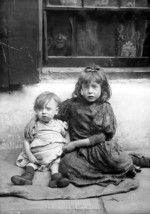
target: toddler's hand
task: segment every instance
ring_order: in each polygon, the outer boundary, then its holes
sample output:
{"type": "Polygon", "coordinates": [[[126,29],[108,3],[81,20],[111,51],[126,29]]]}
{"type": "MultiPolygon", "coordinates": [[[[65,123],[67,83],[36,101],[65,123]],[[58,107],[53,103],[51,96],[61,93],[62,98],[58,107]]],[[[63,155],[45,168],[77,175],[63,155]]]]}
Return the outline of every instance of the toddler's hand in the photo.
{"type": "Polygon", "coordinates": [[[38,164],[38,160],[36,158],[33,154],[30,154],[28,157],[30,162],[36,164],[38,164]]]}

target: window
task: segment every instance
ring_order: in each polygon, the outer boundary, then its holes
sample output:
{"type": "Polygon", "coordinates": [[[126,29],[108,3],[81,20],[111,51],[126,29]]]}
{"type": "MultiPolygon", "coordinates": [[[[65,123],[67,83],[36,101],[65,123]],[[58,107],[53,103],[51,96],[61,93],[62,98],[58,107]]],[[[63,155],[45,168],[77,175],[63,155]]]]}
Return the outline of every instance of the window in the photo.
{"type": "Polygon", "coordinates": [[[138,66],[138,63],[144,66],[148,64],[150,55],[149,51],[150,49],[150,18],[148,14],[149,10],[149,1],[145,0],[141,1],[137,0],[128,0],[124,1],[112,0],[77,0],[75,1],[71,0],[61,1],[47,0],[44,9],[44,40],[45,62],[52,64],[56,62],[62,66],[64,64],[77,64],[81,62],[87,64],[90,60],[102,63],[107,66],[125,65],[130,58],[130,64],[138,66]]]}

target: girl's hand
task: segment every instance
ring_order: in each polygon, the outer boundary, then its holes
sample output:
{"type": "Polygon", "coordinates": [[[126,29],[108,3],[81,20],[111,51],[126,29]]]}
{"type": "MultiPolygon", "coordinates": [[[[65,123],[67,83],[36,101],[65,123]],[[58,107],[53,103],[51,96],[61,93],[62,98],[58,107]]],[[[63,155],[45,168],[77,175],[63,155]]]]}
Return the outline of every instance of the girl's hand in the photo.
{"type": "Polygon", "coordinates": [[[32,141],[34,137],[34,135],[36,132],[36,128],[37,120],[36,119],[38,118],[35,117],[30,120],[30,121],[27,125],[24,132],[24,135],[27,140],[32,141]]]}
{"type": "Polygon", "coordinates": [[[38,164],[38,160],[36,158],[33,154],[29,154],[28,157],[30,162],[36,164],[38,164]]]}
{"type": "Polygon", "coordinates": [[[64,154],[67,153],[71,152],[75,150],[75,147],[73,143],[69,143],[65,145],[64,145],[62,149],[64,154]]]}

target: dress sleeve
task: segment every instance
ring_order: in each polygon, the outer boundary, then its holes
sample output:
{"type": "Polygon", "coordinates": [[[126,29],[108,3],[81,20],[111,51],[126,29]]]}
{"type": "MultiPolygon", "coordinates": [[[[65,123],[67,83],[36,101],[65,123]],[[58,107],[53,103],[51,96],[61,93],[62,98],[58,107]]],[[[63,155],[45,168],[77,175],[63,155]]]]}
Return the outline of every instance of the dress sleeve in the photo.
{"type": "Polygon", "coordinates": [[[71,99],[66,99],[68,100],[63,101],[60,106],[59,108],[59,112],[58,113],[57,118],[63,121],[64,121],[68,122],[69,118],[69,110],[71,99]]]}
{"type": "Polygon", "coordinates": [[[89,138],[92,145],[103,141],[112,139],[116,132],[117,124],[115,116],[112,108],[110,104],[109,103],[105,103],[99,107],[94,119],[92,125],[96,131],[97,133],[89,138]]]}
{"type": "Polygon", "coordinates": [[[116,118],[114,114],[113,110],[110,104],[109,103],[105,103],[106,105],[107,106],[103,108],[105,109],[103,116],[103,122],[102,127],[106,136],[106,140],[109,140],[115,135],[117,127],[117,123],[116,118]]]}
{"type": "Polygon", "coordinates": [[[65,136],[67,135],[68,131],[68,126],[67,122],[63,121],[65,122],[62,121],[59,121],[61,126],[61,132],[62,136],[66,137],[65,136]]]}
{"type": "Polygon", "coordinates": [[[36,114],[29,122],[26,126],[24,131],[24,135],[25,139],[27,139],[30,143],[33,139],[35,134],[36,134],[37,122],[38,120],[36,114]]]}

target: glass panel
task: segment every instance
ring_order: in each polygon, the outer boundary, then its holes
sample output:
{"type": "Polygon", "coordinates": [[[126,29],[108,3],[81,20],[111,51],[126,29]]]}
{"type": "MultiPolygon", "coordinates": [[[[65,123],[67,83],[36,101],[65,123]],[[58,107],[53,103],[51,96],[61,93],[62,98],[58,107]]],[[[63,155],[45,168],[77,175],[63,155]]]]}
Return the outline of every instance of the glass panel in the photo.
{"type": "Polygon", "coordinates": [[[47,6],[57,5],[58,6],[81,6],[82,4],[81,0],[47,0],[47,6]]]}
{"type": "Polygon", "coordinates": [[[90,6],[101,7],[105,7],[116,6],[114,7],[120,6],[118,4],[118,0],[84,0],[84,6],[90,6]]]}
{"type": "Polygon", "coordinates": [[[77,20],[77,55],[82,56],[115,56],[115,23],[113,15],[106,13],[102,15],[100,15],[100,13],[93,12],[87,11],[89,12],[84,12],[81,16],[81,12],[80,11],[80,15],[77,20]]]}
{"type": "Polygon", "coordinates": [[[142,16],[136,16],[127,13],[123,15],[123,14],[119,16],[117,30],[117,37],[118,43],[117,41],[118,56],[125,57],[141,57],[143,53],[143,46],[146,35],[146,31],[147,23],[146,17],[142,16]]]}
{"type": "Polygon", "coordinates": [[[113,56],[126,57],[134,57],[150,56],[150,17],[144,13],[120,12],[119,13],[94,10],[70,11],[54,11],[50,10],[46,12],[47,23],[45,20],[44,26],[46,30],[44,39],[45,49],[47,52],[47,56],[102,56],[115,57],[113,56]]]}
{"type": "Polygon", "coordinates": [[[121,0],[121,6],[124,7],[147,7],[148,3],[147,4],[147,0],[121,0]]]}
{"type": "Polygon", "coordinates": [[[150,57],[150,16],[149,19],[147,21],[146,35],[144,40],[143,49],[143,56],[146,56],[150,57]]]}

